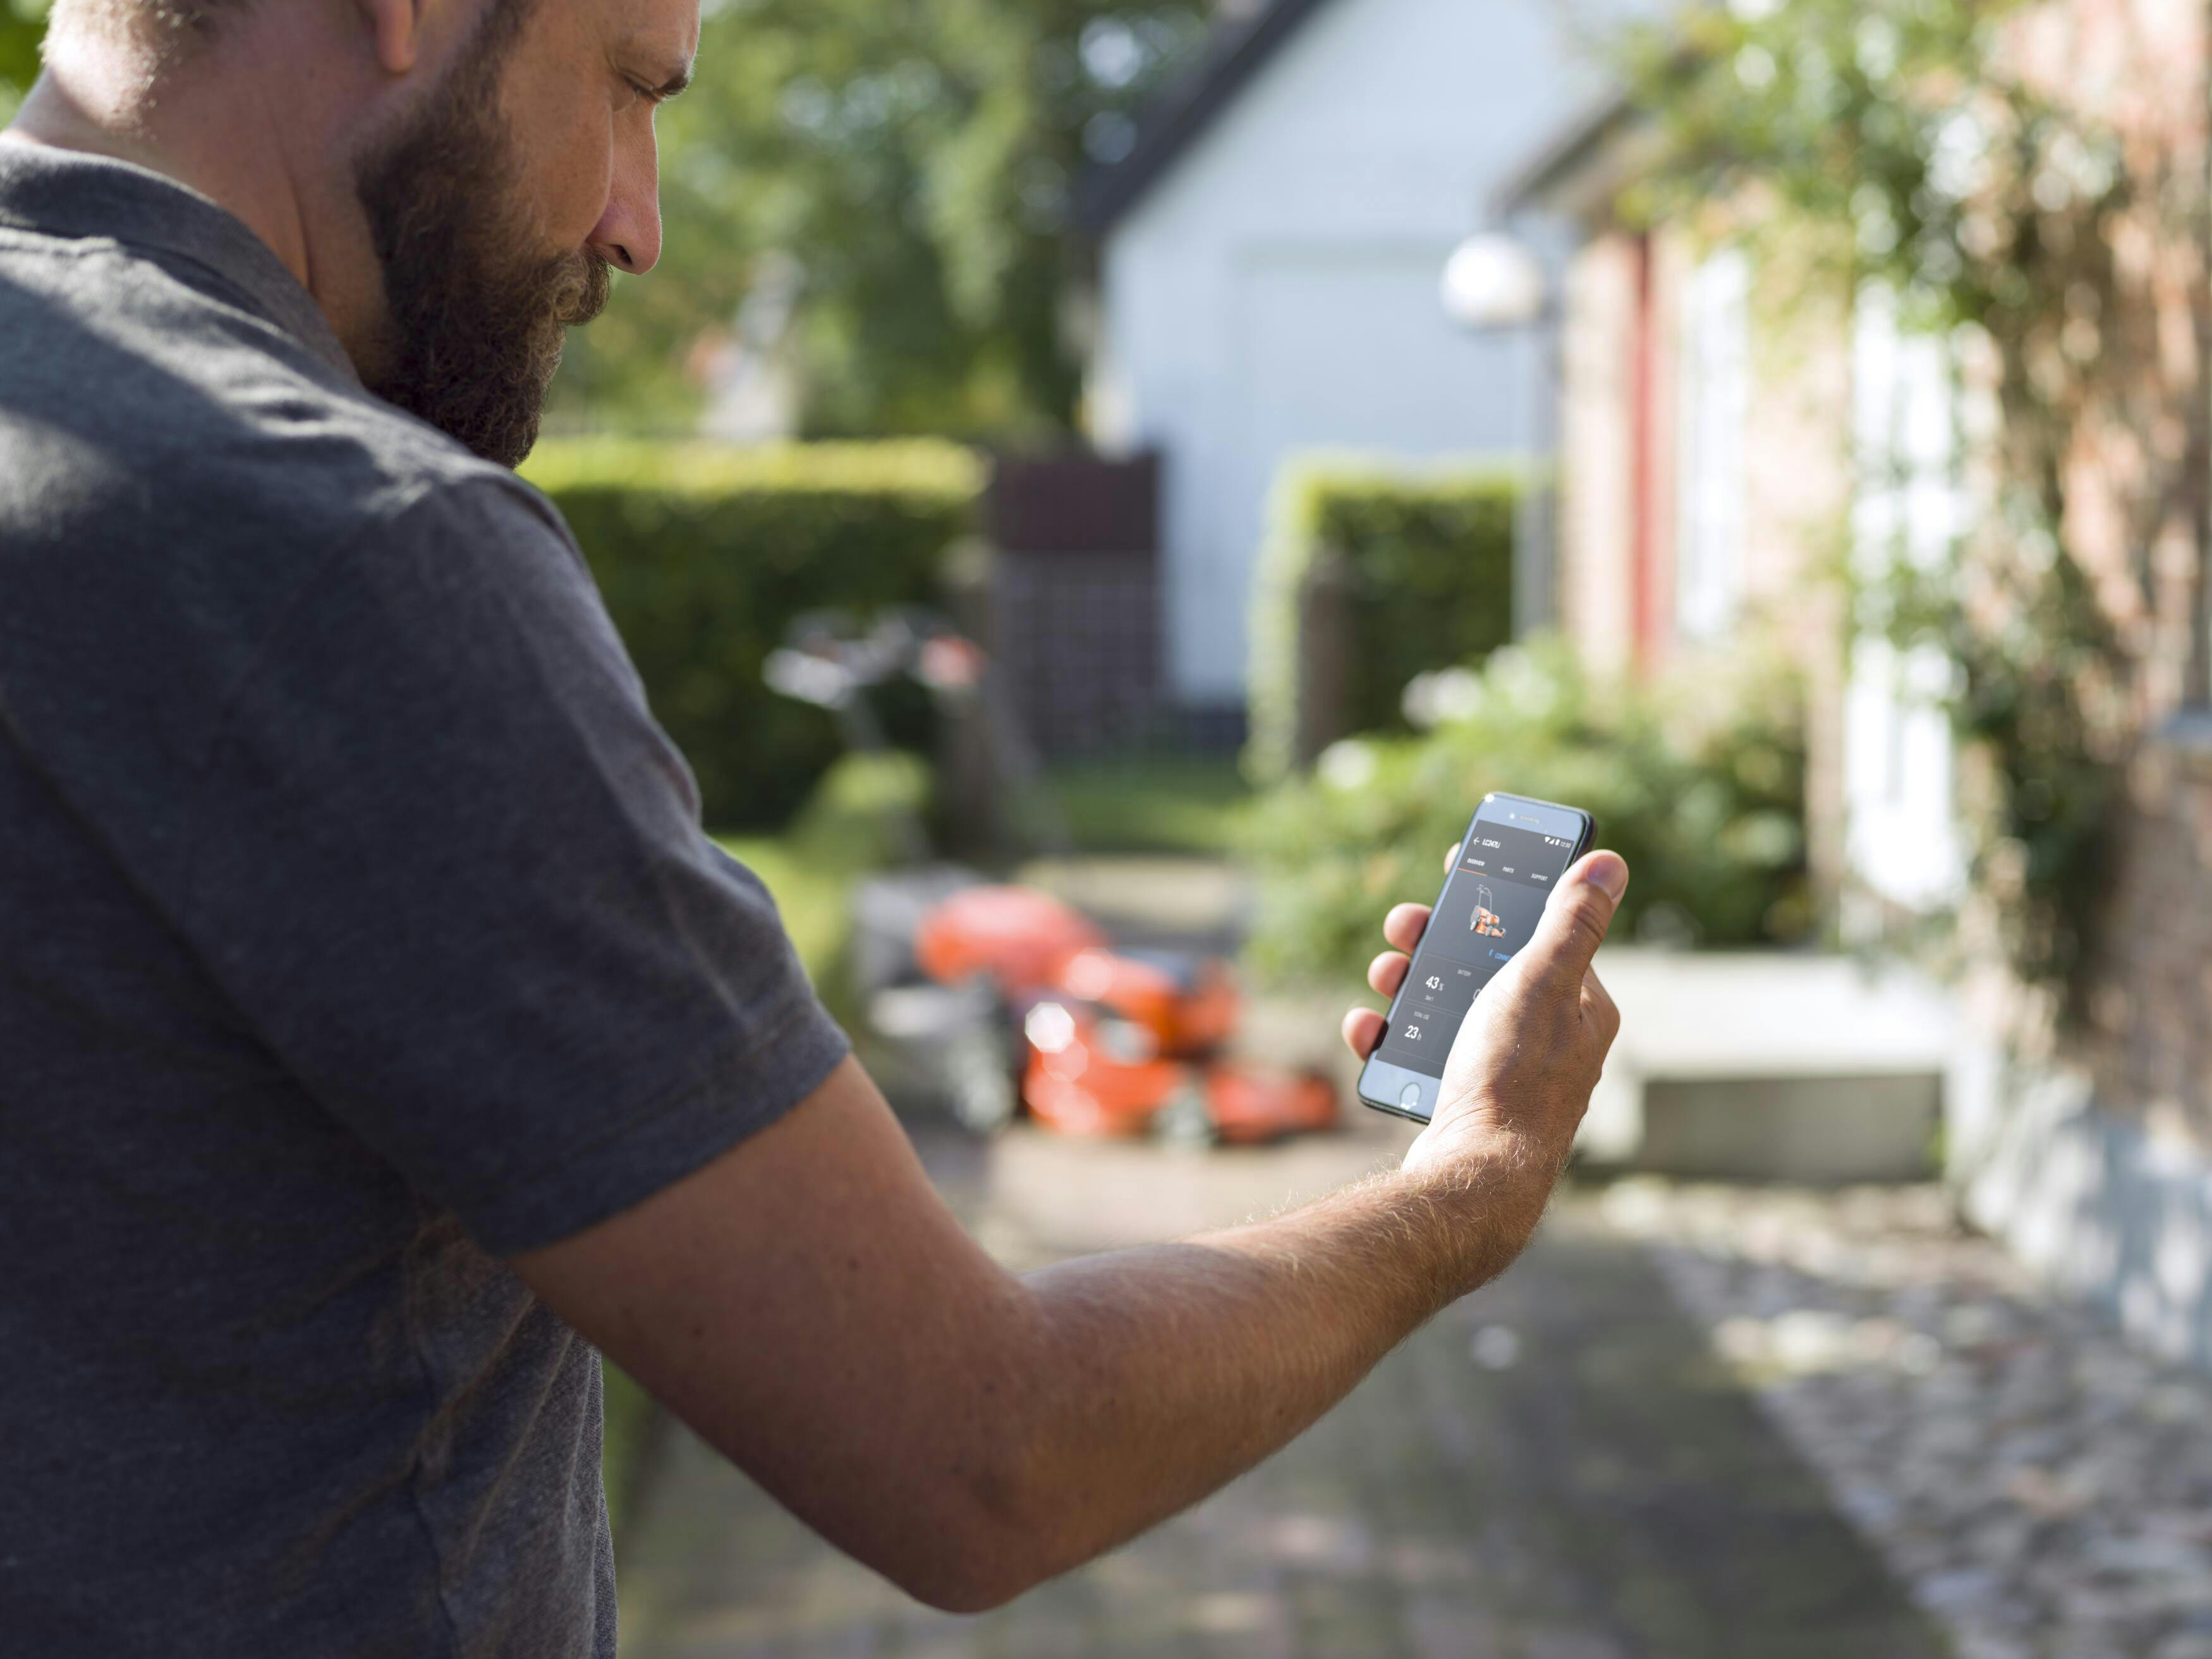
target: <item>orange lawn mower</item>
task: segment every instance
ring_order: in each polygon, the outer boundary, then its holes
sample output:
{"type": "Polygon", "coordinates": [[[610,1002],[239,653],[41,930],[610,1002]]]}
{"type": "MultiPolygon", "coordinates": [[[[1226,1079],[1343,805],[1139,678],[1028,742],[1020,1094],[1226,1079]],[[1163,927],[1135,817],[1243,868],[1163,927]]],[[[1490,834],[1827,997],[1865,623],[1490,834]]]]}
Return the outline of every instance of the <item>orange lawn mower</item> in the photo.
{"type": "MultiPolygon", "coordinates": [[[[854,964],[871,1032],[896,1081],[937,1097],[969,1128],[987,1134],[1025,1112],[1042,1126],[1066,1134],[1251,1144],[1336,1127],[1338,1091],[1325,1075],[1257,1066],[1227,1057],[1243,1006],[1228,963],[1193,953],[1120,949],[1096,921],[1054,896],[1030,887],[999,884],[960,866],[940,864],[900,871],[863,884],[856,894],[854,964]]],[[[770,684],[857,700],[892,672],[909,672],[932,688],[946,718],[984,719],[987,738],[1012,730],[990,706],[988,667],[981,652],[927,612],[901,611],[857,640],[809,617],[811,633],[786,648],[805,653],[805,665],[771,659],[770,684]]],[[[1017,738],[987,742],[1001,780],[1028,769],[1017,738]]],[[[872,720],[840,710],[843,730],[872,746],[880,740],[872,720]]]]}

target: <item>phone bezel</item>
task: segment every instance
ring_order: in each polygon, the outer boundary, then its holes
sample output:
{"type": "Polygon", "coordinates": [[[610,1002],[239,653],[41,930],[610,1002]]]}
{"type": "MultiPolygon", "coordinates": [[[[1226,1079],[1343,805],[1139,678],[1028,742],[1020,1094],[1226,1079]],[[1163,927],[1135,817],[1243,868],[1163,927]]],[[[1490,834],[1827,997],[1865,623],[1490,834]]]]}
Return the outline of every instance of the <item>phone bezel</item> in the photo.
{"type": "MultiPolygon", "coordinates": [[[[1594,818],[1583,810],[1502,792],[1486,793],[1470,817],[1465,837],[1470,837],[1494,806],[1493,818],[1519,823],[1543,835],[1570,835],[1573,846],[1566,861],[1570,866],[1588,851],[1594,835],[1594,818]],[[1517,814],[1511,809],[1535,809],[1517,814]]],[[[1363,1066],[1355,1090],[1361,1103],[1373,1109],[1424,1125],[1432,1121],[1432,1115],[1407,1109],[1399,1101],[1407,1083],[1417,1079],[1434,1090],[1441,1079],[1434,1075],[1370,1056],[1363,1066]],[[1387,1085],[1388,1098],[1376,1097],[1387,1085]]],[[[1464,874],[1457,858],[1439,889],[1436,904],[1439,907],[1452,882],[1464,874]]],[[[1407,993],[1403,985],[1386,1013],[1386,1031],[1395,1018],[1399,1001],[1407,993]]],[[[1420,941],[1408,956],[1418,959],[1420,941]]]]}

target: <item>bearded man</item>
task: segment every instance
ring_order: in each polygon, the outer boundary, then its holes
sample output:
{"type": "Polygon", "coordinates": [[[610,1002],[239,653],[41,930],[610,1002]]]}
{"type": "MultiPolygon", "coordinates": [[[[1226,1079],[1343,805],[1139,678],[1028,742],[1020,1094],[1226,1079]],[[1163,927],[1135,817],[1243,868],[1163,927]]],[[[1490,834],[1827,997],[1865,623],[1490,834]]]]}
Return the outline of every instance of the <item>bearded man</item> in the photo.
{"type": "MultiPolygon", "coordinates": [[[[1588,967],[1627,877],[1610,854],[1584,860],[1463,1028],[1431,1126],[1396,1170],[1294,1213],[1185,1243],[1010,1275],[963,1234],[803,976],[761,884],[715,849],[558,514],[509,470],[531,446],[562,335],[658,257],[653,111],[689,78],[697,0],[58,0],[44,75],[0,146],[0,1648],[38,1656],[613,1656],[596,1345],[829,1539],[937,1606],[981,1609],[1121,1541],[1224,1482],[1310,1424],[1413,1327],[1510,1261],[1541,1212],[1617,1022],[1588,967]]],[[[1427,913],[1401,905],[1384,933],[1408,948],[1427,913]]],[[[1406,959],[1386,951],[1370,980],[1394,990],[1406,959]]],[[[1381,1021],[1359,1012],[1346,1036],[1364,1054],[1381,1021]]]]}

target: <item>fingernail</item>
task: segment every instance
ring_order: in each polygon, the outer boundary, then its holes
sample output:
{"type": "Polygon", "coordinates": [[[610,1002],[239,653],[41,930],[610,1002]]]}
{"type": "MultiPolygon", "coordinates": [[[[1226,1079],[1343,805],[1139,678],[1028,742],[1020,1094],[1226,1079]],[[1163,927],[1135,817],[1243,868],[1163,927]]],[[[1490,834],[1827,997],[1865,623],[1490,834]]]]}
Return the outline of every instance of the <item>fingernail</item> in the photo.
{"type": "Polygon", "coordinates": [[[1617,854],[1608,852],[1601,852],[1592,856],[1585,869],[1584,879],[1601,887],[1617,903],[1624,895],[1629,882],[1629,872],[1625,861],[1617,854]]]}

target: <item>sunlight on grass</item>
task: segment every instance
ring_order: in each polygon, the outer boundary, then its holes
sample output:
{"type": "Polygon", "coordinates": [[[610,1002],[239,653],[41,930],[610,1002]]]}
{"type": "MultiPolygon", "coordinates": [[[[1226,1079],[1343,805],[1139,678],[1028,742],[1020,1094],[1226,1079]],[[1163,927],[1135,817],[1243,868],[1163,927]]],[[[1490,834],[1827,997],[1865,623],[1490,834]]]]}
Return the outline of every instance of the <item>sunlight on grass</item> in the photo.
{"type": "Polygon", "coordinates": [[[1058,764],[1046,773],[1045,782],[1059,805],[1076,848],[1084,852],[1178,854],[1196,856],[1225,856],[1233,851],[1253,798],[1233,755],[1110,757],[1058,764]]]}
{"type": "Polygon", "coordinates": [[[718,844],[757,875],[769,888],[805,965],[818,986],[843,943],[848,924],[848,904],[857,872],[809,855],[805,848],[789,837],[717,837],[718,844]]]}

